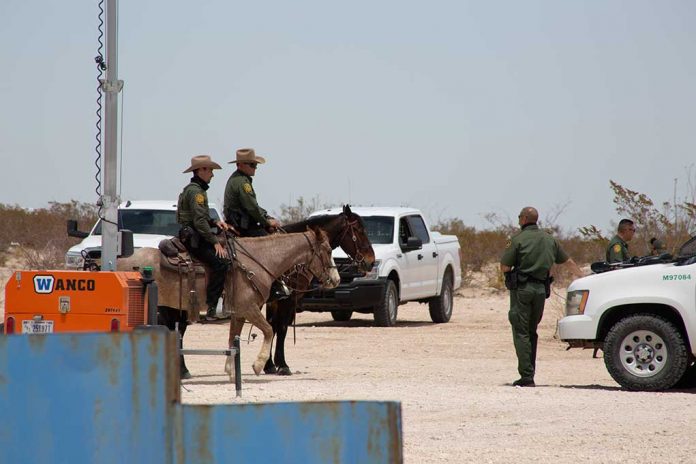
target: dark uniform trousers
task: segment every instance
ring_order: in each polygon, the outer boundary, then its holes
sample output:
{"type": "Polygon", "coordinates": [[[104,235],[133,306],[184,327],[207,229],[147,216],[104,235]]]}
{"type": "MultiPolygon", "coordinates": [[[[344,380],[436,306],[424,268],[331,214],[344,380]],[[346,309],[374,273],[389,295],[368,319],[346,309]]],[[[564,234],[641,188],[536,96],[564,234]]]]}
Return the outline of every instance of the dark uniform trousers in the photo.
{"type": "Polygon", "coordinates": [[[508,316],[512,327],[514,345],[518,360],[518,370],[522,379],[533,380],[535,372],[535,364],[538,338],[537,327],[542,318],[546,296],[544,284],[540,283],[527,282],[517,289],[510,291],[510,308],[508,316]]]}
{"type": "Polygon", "coordinates": [[[206,303],[208,307],[216,307],[219,299],[223,292],[225,276],[229,266],[228,261],[217,256],[213,245],[206,241],[201,239],[198,247],[193,247],[187,246],[192,255],[200,261],[207,265],[210,269],[209,281],[207,285],[206,294],[206,303]]]}

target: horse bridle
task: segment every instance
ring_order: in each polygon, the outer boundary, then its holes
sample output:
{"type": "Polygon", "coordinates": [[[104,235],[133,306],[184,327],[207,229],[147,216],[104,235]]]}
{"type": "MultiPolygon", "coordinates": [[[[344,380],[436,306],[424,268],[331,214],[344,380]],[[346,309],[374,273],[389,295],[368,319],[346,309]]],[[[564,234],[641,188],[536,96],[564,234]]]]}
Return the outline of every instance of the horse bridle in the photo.
{"type": "Polygon", "coordinates": [[[348,233],[350,231],[355,250],[355,255],[352,260],[359,266],[364,262],[365,258],[360,251],[358,246],[356,233],[358,224],[359,224],[359,219],[350,220],[347,215],[344,214],[345,219],[347,226],[343,229],[343,233],[339,235],[336,242],[336,246],[340,245],[340,244],[348,233]]]}

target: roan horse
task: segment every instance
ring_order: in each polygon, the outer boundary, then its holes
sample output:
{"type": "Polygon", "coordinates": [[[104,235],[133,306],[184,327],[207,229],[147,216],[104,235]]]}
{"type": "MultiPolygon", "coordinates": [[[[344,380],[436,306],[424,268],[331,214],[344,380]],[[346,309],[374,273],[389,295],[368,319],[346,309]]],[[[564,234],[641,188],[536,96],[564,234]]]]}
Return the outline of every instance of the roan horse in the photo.
{"type": "MultiPolygon", "coordinates": [[[[339,283],[340,279],[331,255],[331,248],[325,233],[320,229],[309,229],[304,232],[256,238],[243,238],[229,239],[221,238],[235,256],[225,279],[225,287],[226,297],[223,303],[226,311],[233,313],[232,319],[243,318],[259,328],[265,336],[262,348],[252,367],[258,375],[268,359],[272,336],[272,329],[260,312],[261,307],[268,298],[271,283],[280,275],[295,267],[313,275],[329,288],[335,287],[339,283]]],[[[153,267],[153,275],[158,284],[158,298],[166,305],[159,305],[160,315],[168,313],[180,313],[176,309],[187,310],[176,302],[182,302],[181,293],[181,281],[178,274],[160,270],[160,251],[152,248],[141,248],[130,257],[118,261],[118,270],[128,270],[149,266],[153,267]]],[[[186,325],[184,321],[184,329],[179,328],[182,336],[186,325]]]]}
{"type": "MultiPolygon", "coordinates": [[[[319,227],[326,233],[332,248],[341,247],[357,264],[360,270],[367,272],[372,268],[375,260],[375,255],[366,232],[364,224],[360,216],[352,212],[349,205],[344,205],[342,213],[335,215],[326,215],[316,216],[294,224],[283,226],[284,230],[289,233],[305,230],[308,226],[313,228],[319,227]]],[[[306,291],[310,288],[311,280],[304,275],[294,273],[289,276],[289,286],[296,290],[288,299],[277,301],[267,305],[267,320],[272,325],[276,340],[274,359],[269,359],[264,368],[266,374],[291,375],[291,371],[285,360],[284,346],[288,328],[293,322],[297,309],[306,291]]]]}

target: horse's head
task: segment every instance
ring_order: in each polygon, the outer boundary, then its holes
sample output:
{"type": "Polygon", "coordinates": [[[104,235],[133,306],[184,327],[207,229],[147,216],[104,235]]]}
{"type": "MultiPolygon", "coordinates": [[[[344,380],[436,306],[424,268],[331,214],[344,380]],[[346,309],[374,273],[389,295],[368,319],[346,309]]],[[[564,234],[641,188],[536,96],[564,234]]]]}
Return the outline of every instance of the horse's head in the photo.
{"type": "Polygon", "coordinates": [[[360,270],[367,272],[371,270],[375,260],[375,255],[369,239],[363,222],[359,215],[352,212],[349,205],[343,206],[343,212],[339,215],[342,219],[342,230],[339,236],[339,240],[338,244],[357,264],[360,270]]]}
{"type": "Polygon", "coordinates": [[[332,248],[325,232],[320,228],[309,228],[306,233],[312,249],[312,255],[306,265],[309,270],[321,283],[325,288],[335,288],[340,282],[340,278],[334,261],[332,255],[332,248]]]}

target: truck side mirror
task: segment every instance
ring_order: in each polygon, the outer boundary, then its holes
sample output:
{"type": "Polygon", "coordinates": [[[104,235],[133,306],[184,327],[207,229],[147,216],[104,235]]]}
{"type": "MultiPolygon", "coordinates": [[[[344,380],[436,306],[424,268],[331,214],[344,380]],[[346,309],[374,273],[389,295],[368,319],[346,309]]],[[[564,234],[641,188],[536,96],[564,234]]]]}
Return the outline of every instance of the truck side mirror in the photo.
{"type": "Polygon", "coordinates": [[[134,252],[133,237],[133,233],[131,230],[123,229],[119,231],[118,240],[118,248],[117,253],[118,257],[128,257],[132,256],[134,252]]]}
{"type": "Polygon", "coordinates": [[[422,241],[419,237],[411,236],[407,239],[406,243],[401,245],[402,251],[406,252],[421,249],[422,247],[422,241]]]}
{"type": "Polygon", "coordinates": [[[80,238],[85,238],[90,234],[87,232],[79,231],[77,227],[77,220],[67,220],[67,232],[68,236],[80,238]]]}

